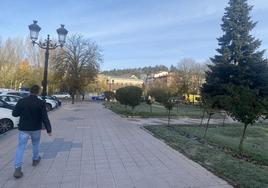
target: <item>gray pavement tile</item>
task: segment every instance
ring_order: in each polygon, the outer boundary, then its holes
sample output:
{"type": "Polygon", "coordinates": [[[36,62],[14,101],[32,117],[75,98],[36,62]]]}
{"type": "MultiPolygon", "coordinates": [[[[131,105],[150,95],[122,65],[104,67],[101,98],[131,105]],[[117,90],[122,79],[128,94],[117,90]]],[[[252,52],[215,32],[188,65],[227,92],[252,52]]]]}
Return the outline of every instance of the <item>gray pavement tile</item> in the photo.
{"type": "Polygon", "coordinates": [[[80,182],[80,188],[98,188],[97,182],[95,181],[87,181],[83,182],[80,182]]]}
{"type": "Polygon", "coordinates": [[[116,188],[116,186],[115,182],[111,179],[103,179],[97,182],[98,188],[116,188]]]}
{"type": "Polygon", "coordinates": [[[27,150],[25,154],[24,168],[25,176],[22,180],[18,181],[12,178],[14,154],[17,142],[17,130],[10,131],[9,133],[1,138],[0,147],[6,151],[0,150],[1,161],[0,168],[0,188],[13,187],[33,187],[37,188],[44,187],[56,187],[73,188],[78,187],[102,188],[109,187],[121,188],[179,187],[220,187],[224,188],[231,187],[223,180],[210,173],[198,164],[188,159],[159,140],[142,130],[137,126],[104,108],[100,104],[90,103],[83,104],[64,104],[62,108],[49,114],[53,127],[54,137],[48,137],[45,132],[42,132],[42,140],[41,147],[42,161],[36,168],[32,168],[31,163],[31,144],[27,145],[27,150]]]}
{"type": "Polygon", "coordinates": [[[66,182],[68,183],[64,182],[59,186],[62,188],[79,188],[79,182],[66,182]]]}
{"type": "Polygon", "coordinates": [[[116,182],[117,188],[135,188],[135,186],[133,182],[129,179],[124,179],[120,180],[117,180],[116,182]]]}

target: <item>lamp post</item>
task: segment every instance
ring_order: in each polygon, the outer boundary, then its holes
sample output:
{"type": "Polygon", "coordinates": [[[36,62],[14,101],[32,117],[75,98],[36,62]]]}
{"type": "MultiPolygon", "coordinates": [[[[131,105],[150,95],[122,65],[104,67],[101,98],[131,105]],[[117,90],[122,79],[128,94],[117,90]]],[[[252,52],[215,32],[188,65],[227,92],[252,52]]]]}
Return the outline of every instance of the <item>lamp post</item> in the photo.
{"type": "Polygon", "coordinates": [[[111,89],[109,82],[109,79],[107,79],[106,82],[109,87],[109,92],[111,89]]]}
{"type": "Polygon", "coordinates": [[[109,91],[111,91],[112,84],[114,84],[114,80],[111,80],[107,79],[106,81],[109,86],[109,91]]]}
{"type": "MultiPolygon", "coordinates": [[[[111,87],[112,89],[112,85],[114,85],[114,80],[112,80],[111,87]]],[[[114,86],[113,87],[114,90],[114,86]]]]}
{"type": "Polygon", "coordinates": [[[47,82],[48,68],[49,50],[51,50],[55,49],[60,46],[61,48],[65,44],[68,31],[64,28],[64,25],[60,25],[62,26],[58,29],[57,28],[58,38],[58,43],[54,42],[51,40],[49,35],[47,35],[47,39],[43,42],[39,41],[40,42],[36,42],[38,38],[39,33],[41,29],[41,28],[34,19],[33,24],[29,25],[30,35],[33,45],[37,44],[40,48],[45,49],[45,59],[44,74],[42,84],[43,89],[41,94],[44,98],[47,94],[47,82]]]}

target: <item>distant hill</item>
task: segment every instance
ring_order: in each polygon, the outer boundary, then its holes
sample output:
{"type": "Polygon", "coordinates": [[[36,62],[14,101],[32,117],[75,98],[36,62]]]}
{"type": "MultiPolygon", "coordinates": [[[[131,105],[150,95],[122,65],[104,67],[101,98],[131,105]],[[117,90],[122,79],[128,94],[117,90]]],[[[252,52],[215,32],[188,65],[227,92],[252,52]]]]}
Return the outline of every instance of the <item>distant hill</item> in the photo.
{"type": "Polygon", "coordinates": [[[169,68],[163,65],[157,65],[153,67],[151,66],[140,68],[121,69],[115,69],[107,71],[103,71],[102,74],[108,75],[111,76],[115,76],[130,75],[134,75],[138,77],[139,78],[141,78],[141,74],[142,75],[146,74],[145,75],[153,73],[156,73],[162,71],[169,71],[169,68]]]}

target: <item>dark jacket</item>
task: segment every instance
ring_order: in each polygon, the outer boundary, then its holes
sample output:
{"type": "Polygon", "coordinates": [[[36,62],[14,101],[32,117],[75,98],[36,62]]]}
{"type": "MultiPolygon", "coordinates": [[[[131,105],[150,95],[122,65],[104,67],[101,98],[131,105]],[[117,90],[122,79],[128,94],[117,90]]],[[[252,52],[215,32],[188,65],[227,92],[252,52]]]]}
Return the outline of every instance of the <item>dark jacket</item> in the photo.
{"type": "Polygon", "coordinates": [[[38,97],[34,95],[29,96],[19,100],[15,107],[15,108],[12,113],[13,116],[16,117],[20,116],[19,125],[18,124],[18,129],[22,131],[32,131],[41,130],[42,128],[42,123],[44,124],[47,131],[49,133],[52,131],[49,119],[47,114],[45,102],[39,99],[38,98],[38,97]]]}

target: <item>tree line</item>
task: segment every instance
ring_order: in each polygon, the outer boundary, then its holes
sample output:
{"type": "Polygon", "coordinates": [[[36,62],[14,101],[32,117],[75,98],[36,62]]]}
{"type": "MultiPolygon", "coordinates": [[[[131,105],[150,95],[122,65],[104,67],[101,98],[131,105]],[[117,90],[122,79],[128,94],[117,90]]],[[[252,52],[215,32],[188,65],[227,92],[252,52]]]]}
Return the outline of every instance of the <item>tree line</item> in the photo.
{"type": "MultiPolygon", "coordinates": [[[[55,50],[50,51],[49,63],[48,90],[50,94],[54,93],[56,91],[65,91],[70,93],[74,99],[76,93],[85,93],[88,87],[87,86],[94,81],[99,71],[99,65],[102,61],[102,54],[98,45],[92,41],[80,35],[73,35],[68,38],[64,48],[58,48],[55,50]]],[[[18,89],[21,87],[29,87],[34,84],[41,84],[43,78],[44,64],[44,50],[32,45],[31,41],[28,39],[17,38],[13,39],[9,39],[5,40],[0,40],[0,88],[18,89]]]]}
{"type": "Polygon", "coordinates": [[[162,71],[169,71],[169,68],[164,65],[158,65],[154,66],[148,66],[140,68],[136,68],[122,69],[116,69],[105,71],[104,71],[101,73],[107,75],[111,76],[115,76],[130,75],[134,75],[139,78],[141,78],[141,75],[147,75],[152,73],[156,73],[162,71]]]}
{"type": "Polygon", "coordinates": [[[28,86],[34,83],[40,83],[42,75],[42,67],[41,62],[44,58],[41,50],[33,48],[29,39],[15,38],[13,39],[9,38],[5,40],[0,39],[0,88],[8,88],[17,89],[22,86],[28,86]]]}

